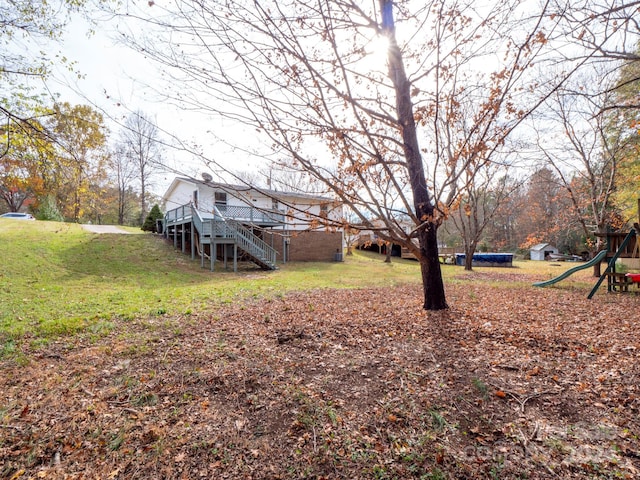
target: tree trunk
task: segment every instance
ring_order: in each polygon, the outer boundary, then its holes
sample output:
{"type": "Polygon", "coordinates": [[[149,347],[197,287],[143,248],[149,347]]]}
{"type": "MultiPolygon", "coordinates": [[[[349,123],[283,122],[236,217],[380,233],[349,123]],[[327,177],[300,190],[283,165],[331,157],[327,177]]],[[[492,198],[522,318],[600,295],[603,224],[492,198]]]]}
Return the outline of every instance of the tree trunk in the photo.
{"type": "Polygon", "coordinates": [[[599,278],[601,275],[601,262],[598,263],[593,266],[593,277],[595,278],[599,278]]]}
{"type": "Polygon", "coordinates": [[[469,253],[465,252],[465,256],[464,269],[466,271],[472,271],[473,269],[473,253],[469,253]]]}
{"type": "Polygon", "coordinates": [[[468,245],[470,246],[465,245],[465,259],[464,270],[467,271],[472,271],[473,269],[473,256],[475,252],[476,248],[475,245],[468,245]]]}
{"type": "Polygon", "coordinates": [[[441,266],[439,260],[437,244],[437,225],[429,222],[426,227],[421,233],[420,238],[420,263],[422,278],[424,299],[423,308],[426,310],[440,310],[448,308],[446,300],[444,286],[441,273],[441,266]]]}
{"type": "MultiPolygon", "coordinates": [[[[609,246],[608,241],[604,242],[601,237],[597,237],[594,251],[590,252],[592,259],[599,252],[606,247],[608,250],[609,246]]],[[[593,277],[598,279],[601,275],[601,262],[593,265],[593,277]]],[[[601,226],[596,229],[597,233],[604,233],[608,230],[601,226]]]]}
{"type": "Polygon", "coordinates": [[[380,0],[381,16],[383,20],[382,29],[389,39],[388,61],[389,65],[389,76],[394,86],[399,127],[403,140],[403,150],[406,161],[414,203],[415,214],[418,222],[418,237],[421,255],[420,261],[424,295],[424,309],[429,310],[440,310],[448,308],[446,301],[439,260],[437,241],[437,230],[439,223],[434,214],[435,210],[427,188],[424,167],[418,141],[411,94],[411,84],[406,75],[402,54],[396,40],[392,10],[393,0],[380,0]]]}
{"type": "Polygon", "coordinates": [[[143,225],[146,218],[146,198],[145,200],[146,192],[146,185],[144,179],[142,179],[141,182],[141,206],[140,225],[143,225]]]}

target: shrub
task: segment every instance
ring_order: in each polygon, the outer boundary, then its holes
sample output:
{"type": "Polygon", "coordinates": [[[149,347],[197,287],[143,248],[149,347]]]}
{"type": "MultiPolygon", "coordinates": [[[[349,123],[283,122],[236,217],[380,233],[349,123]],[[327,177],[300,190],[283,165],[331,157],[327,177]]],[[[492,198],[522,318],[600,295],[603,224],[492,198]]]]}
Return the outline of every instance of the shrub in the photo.
{"type": "Polygon", "coordinates": [[[55,197],[52,195],[46,195],[40,199],[40,203],[35,212],[35,217],[39,220],[58,221],[63,222],[64,218],[62,214],[58,208],[55,197]]]}
{"type": "Polygon", "coordinates": [[[141,228],[144,231],[150,231],[157,234],[157,220],[163,218],[163,214],[157,204],[155,204],[147,216],[141,228]]]}

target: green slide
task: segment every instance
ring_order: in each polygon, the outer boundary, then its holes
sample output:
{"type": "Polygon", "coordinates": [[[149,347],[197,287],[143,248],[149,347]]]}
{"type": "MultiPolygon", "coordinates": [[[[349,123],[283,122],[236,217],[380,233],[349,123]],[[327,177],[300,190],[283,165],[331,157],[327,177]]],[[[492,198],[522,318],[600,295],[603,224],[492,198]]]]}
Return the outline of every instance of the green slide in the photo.
{"type": "Polygon", "coordinates": [[[601,262],[605,258],[607,254],[607,250],[602,250],[591,260],[585,263],[578,266],[572,268],[566,271],[560,275],[550,280],[533,283],[533,286],[540,287],[544,287],[552,285],[558,282],[579,271],[593,266],[601,262]]]}

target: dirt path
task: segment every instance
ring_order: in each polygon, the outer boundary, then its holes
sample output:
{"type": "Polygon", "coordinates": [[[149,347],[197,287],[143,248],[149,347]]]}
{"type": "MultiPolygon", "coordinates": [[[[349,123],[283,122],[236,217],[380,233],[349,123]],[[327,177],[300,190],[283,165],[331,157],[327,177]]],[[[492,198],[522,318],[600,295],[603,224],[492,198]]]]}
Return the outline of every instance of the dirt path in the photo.
{"type": "Polygon", "coordinates": [[[81,226],[84,228],[84,229],[94,233],[103,234],[129,234],[131,233],[122,229],[117,226],[109,225],[97,225],[85,224],[81,226]]]}

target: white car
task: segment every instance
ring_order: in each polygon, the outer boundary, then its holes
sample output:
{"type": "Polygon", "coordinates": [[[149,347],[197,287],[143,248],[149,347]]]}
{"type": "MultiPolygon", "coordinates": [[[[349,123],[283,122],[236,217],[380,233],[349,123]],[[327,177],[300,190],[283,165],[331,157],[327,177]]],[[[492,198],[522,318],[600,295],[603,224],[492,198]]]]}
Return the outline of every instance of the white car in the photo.
{"type": "Polygon", "coordinates": [[[25,213],[14,212],[11,212],[0,215],[0,218],[21,219],[19,220],[35,220],[35,219],[31,214],[25,213]]]}

